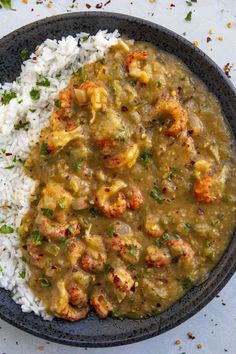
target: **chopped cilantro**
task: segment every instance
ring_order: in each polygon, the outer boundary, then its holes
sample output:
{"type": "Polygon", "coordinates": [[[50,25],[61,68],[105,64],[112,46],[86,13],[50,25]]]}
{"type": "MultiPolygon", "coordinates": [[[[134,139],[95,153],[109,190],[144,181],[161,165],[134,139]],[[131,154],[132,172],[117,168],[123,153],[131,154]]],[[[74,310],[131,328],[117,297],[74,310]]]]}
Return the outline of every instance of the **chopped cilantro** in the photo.
{"type": "Polygon", "coordinates": [[[156,201],[160,204],[164,201],[164,197],[163,196],[160,192],[158,187],[156,186],[154,186],[150,193],[150,196],[156,201]]]}
{"type": "Polygon", "coordinates": [[[43,240],[43,236],[39,231],[35,230],[31,232],[31,235],[34,239],[35,245],[38,246],[42,245],[43,240]]]}
{"type": "Polygon", "coordinates": [[[3,272],[3,269],[1,265],[0,266],[0,272],[3,272]]]}
{"type": "Polygon", "coordinates": [[[192,11],[189,11],[185,18],[185,21],[191,21],[192,19],[192,11]]]}
{"type": "Polygon", "coordinates": [[[27,261],[26,257],[24,255],[23,257],[22,255],[21,260],[26,263],[27,261]]]}
{"type": "Polygon", "coordinates": [[[43,215],[48,217],[52,217],[54,213],[52,209],[45,208],[41,208],[41,211],[43,215]]]}
{"type": "Polygon", "coordinates": [[[54,102],[56,108],[61,108],[61,103],[59,99],[56,99],[54,102]]]}
{"type": "Polygon", "coordinates": [[[89,35],[84,36],[82,38],[83,42],[85,42],[89,39],[89,35]]]}
{"type": "Polygon", "coordinates": [[[158,88],[162,87],[162,82],[161,81],[157,81],[156,85],[158,88]]]}
{"type": "Polygon", "coordinates": [[[28,59],[29,57],[29,52],[27,48],[23,48],[20,52],[20,58],[24,61],[28,59]]]}
{"type": "Polygon", "coordinates": [[[37,86],[50,87],[51,84],[49,80],[47,79],[49,78],[42,78],[42,79],[37,81],[36,84],[37,86]]]}
{"type": "Polygon", "coordinates": [[[88,78],[87,74],[83,74],[80,80],[79,81],[80,85],[81,84],[87,80],[88,78]]]}
{"type": "Polygon", "coordinates": [[[80,75],[82,72],[82,67],[78,68],[78,70],[74,72],[74,75],[80,75]]]}
{"type": "Polygon", "coordinates": [[[99,210],[93,206],[90,206],[89,210],[89,214],[90,213],[92,217],[97,218],[95,217],[99,216],[99,210]]]}
{"type": "Polygon", "coordinates": [[[112,237],[114,232],[114,227],[112,226],[107,228],[106,233],[108,237],[112,237]]]}
{"type": "Polygon", "coordinates": [[[127,267],[127,269],[131,271],[136,269],[136,266],[132,264],[129,264],[127,267]]]}
{"type": "Polygon", "coordinates": [[[47,156],[49,154],[48,147],[47,143],[43,141],[41,144],[40,149],[40,155],[43,156],[47,156]]]}
{"type": "Polygon", "coordinates": [[[129,246],[129,251],[131,255],[135,256],[136,252],[135,246],[132,244],[129,246]]]}
{"type": "Polygon", "coordinates": [[[189,229],[193,229],[193,224],[189,223],[185,223],[185,227],[189,229]]]}
{"type": "Polygon", "coordinates": [[[30,112],[33,113],[37,110],[35,109],[29,109],[30,112]]]}
{"type": "Polygon", "coordinates": [[[157,247],[161,247],[162,245],[161,239],[157,237],[155,240],[155,244],[157,247]]]}
{"type": "Polygon", "coordinates": [[[46,288],[51,286],[51,284],[49,280],[45,277],[41,277],[43,278],[39,278],[40,283],[41,287],[46,288]]]}
{"type": "Polygon", "coordinates": [[[168,233],[164,233],[162,236],[162,240],[166,241],[170,239],[170,235],[168,233]]]}
{"type": "Polygon", "coordinates": [[[0,0],[0,2],[3,6],[4,7],[8,9],[14,10],[12,8],[11,0],[0,0]]]}
{"type": "Polygon", "coordinates": [[[13,91],[9,92],[4,92],[1,99],[1,103],[4,105],[7,105],[12,99],[17,97],[16,93],[13,91]]]}
{"type": "Polygon", "coordinates": [[[186,1],[186,3],[188,6],[192,6],[192,4],[193,6],[192,1],[186,1]]]}
{"type": "Polygon", "coordinates": [[[145,151],[144,151],[140,154],[139,158],[141,162],[142,161],[144,165],[149,165],[147,164],[151,161],[150,160],[153,156],[152,152],[147,150],[145,151]]]}
{"type": "Polygon", "coordinates": [[[24,271],[19,272],[19,276],[23,279],[25,278],[26,273],[25,269],[24,271]]]}
{"type": "Polygon", "coordinates": [[[15,167],[15,165],[11,165],[6,167],[3,169],[7,169],[7,170],[11,169],[15,167]]]}
{"type": "Polygon", "coordinates": [[[67,229],[72,236],[75,232],[75,230],[72,225],[69,225],[67,228],[67,229]]]}
{"type": "Polygon", "coordinates": [[[62,199],[58,201],[58,205],[61,209],[65,209],[65,206],[64,199],[62,199]]]}
{"type": "Polygon", "coordinates": [[[24,122],[24,123],[20,121],[19,122],[19,123],[14,125],[14,129],[17,130],[23,129],[27,127],[29,127],[27,126],[31,123],[27,122],[24,122]]]}
{"type": "Polygon", "coordinates": [[[112,266],[109,264],[104,264],[104,272],[107,273],[112,269],[112,266]]]}
{"type": "Polygon", "coordinates": [[[193,285],[193,279],[190,277],[188,277],[184,280],[183,285],[183,289],[186,290],[190,289],[193,285]]]}
{"type": "Polygon", "coordinates": [[[0,229],[0,233],[5,234],[9,234],[14,232],[14,228],[12,228],[12,227],[5,224],[1,226],[0,229]]]}
{"type": "Polygon", "coordinates": [[[81,168],[81,163],[85,160],[82,158],[80,159],[76,162],[75,162],[73,166],[75,168],[73,169],[79,171],[81,168]]]}
{"type": "Polygon", "coordinates": [[[39,100],[40,96],[40,91],[35,89],[32,89],[29,94],[30,94],[31,99],[35,101],[39,100]]]}

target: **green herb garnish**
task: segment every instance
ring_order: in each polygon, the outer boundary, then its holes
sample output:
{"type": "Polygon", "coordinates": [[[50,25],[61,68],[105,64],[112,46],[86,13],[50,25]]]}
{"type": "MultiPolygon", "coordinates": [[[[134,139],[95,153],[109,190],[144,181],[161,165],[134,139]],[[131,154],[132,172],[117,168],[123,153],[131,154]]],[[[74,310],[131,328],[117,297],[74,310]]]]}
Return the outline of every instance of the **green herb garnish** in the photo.
{"type": "Polygon", "coordinates": [[[22,255],[21,260],[26,263],[27,261],[26,257],[24,255],[23,257],[22,255]]]}
{"type": "Polygon", "coordinates": [[[158,88],[162,87],[162,82],[161,81],[157,81],[156,85],[158,88]]]}
{"type": "Polygon", "coordinates": [[[11,0],[0,0],[0,2],[3,6],[4,7],[7,9],[10,9],[15,11],[12,7],[11,0]]]}
{"type": "Polygon", "coordinates": [[[104,272],[107,273],[112,269],[112,266],[109,264],[104,264],[104,272]]]}
{"type": "Polygon", "coordinates": [[[56,99],[54,102],[56,108],[61,108],[61,103],[59,99],[56,99]]]}
{"type": "Polygon", "coordinates": [[[49,80],[47,79],[49,78],[42,78],[42,79],[37,81],[36,84],[37,86],[50,87],[51,84],[49,80]]]}
{"type": "Polygon", "coordinates": [[[58,201],[58,205],[61,209],[65,209],[65,205],[64,200],[63,198],[62,200],[58,201]]]}
{"type": "Polygon", "coordinates": [[[10,226],[4,224],[4,226],[3,224],[0,228],[0,233],[5,234],[9,234],[14,232],[14,228],[13,228],[10,226]]]}
{"type": "Polygon", "coordinates": [[[31,235],[34,239],[35,245],[38,246],[42,245],[43,240],[43,236],[39,231],[35,230],[31,232],[31,235]]]}
{"type": "Polygon", "coordinates": [[[106,231],[106,233],[108,237],[112,237],[114,233],[114,227],[108,227],[106,231]]]}
{"type": "Polygon", "coordinates": [[[192,4],[193,6],[192,1],[186,1],[186,3],[188,6],[192,6],[192,4]]]}
{"type": "Polygon", "coordinates": [[[43,141],[41,144],[40,149],[40,155],[43,156],[47,156],[49,154],[48,147],[47,143],[43,141]]]}
{"type": "Polygon", "coordinates": [[[184,223],[185,227],[189,229],[193,229],[193,224],[189,223],[185,223],[185,225],[184,223]]]}
{"type": "Polygon", "coordinates": [[[23,48],[20,52],[20,54],[19,54],[21,59],[24,61],[28,59],[29,57],[29,52],[27,48],[23,48]]]}
{"type": "Polygon", "coordinates": [[[3,272],[3,269],[1,265],[0,266],[0,272],[3,272]]]}
{"type": "Polygon", "coordinates": [[[160,204],[164,201],[164,197],[163,196],[160,192],[158,187],[156,186],[154,186],[150,193],[150,196],[156,201],[160,204]]]}
{"type": "Polygon", "coordinates": [[[92,217],[96,218],[100,214],[98,209],[93,206],[90,206],[89,210],[89,214],[90,213],[92,217]]]}
{"type": "Polygon", "coordinates": [[[45,277],[41,277],[43,278],[39,278],[40,283],[41,287],[46,288],[51,286],[51,284],[49,280],[45,277]]]}
{"type": "Polygon", "coordinates": [[[24,271],[19,272],[19,276],[23,279],[25,278],[26,273],[25,269],[24,271]]]}
{"type": "Polygon", "coordinates": [[[32,89],[29,94],[30,94],[31,99],[35,101],[39,100],[40,96],[40,91],[35,89],[32,89]]]}
{"type": "Polygon", "coordinates": [[[14,168],[15,166],[16,165],[11,165],[6,167],[3,169],[9,170],[14,168]]]}
{"type": "Polygon", "coordinates": [[[185,21],[191,21],[192,19],[192,11],[189,11],[185,18],[185,21]]]}
{"type": "Polygon", "coordinates": [[[19,123],[14,125],[14,129],[17,130],[23,129],[27,127],[29,127],[27,126],[31,123],[27,122],[24,123],[20,121],[19,123]]]}
{"type": "Polygon", "coordinates": [[[133,264],[129,264],[127,267],[127,269],[131,271],[136,269],[136,266],[133,264]]]}
{"type": "Polygon", "coordinates": [[[52,209],[45,208],[41,208],[41,211],[43,215],[48,217],[52,217],[54,213],[52,209]]]}
{"type": "Polygon", "coordinates": [[[136,250],[134,245],[132,243],[129,247],[129,251],[131,255],[135,256],[136,254],[136,250]]]}
{"type": "Polygon", "coordinates": [[[9,92],[4,92],[1,99],[1,103],[4,105],[7,105],[12,99],[17,97],[16,93],[13,91],[9,92]]]}
{"type": "Polygon", "coordinates": [[[83,42],[85,42],[89,39],[89,35],[84,36],[82,38],[83,42]]]}
{"type": "Polygon", "coordinates": [[[149,165],[147,164],[151,161],[150,160],[153,156],[152,152],[150,151],[145,151],[141,153],[139,157],[140,161],[142,161],[144,165],[149,165]]]}
{"type": "Polygon", "coordinates": [[[193,285],[193,279],[190,277],[188,277],[184,280],[183,285],[183,289],[186,290],[190,289],[193,285]]]}
{"type": "Polygon", "coordinates": [[[170,235],[168,233],[164,233],[162,236],[162,240],[165,241],[169,240],[170,239],[170,235]]]}

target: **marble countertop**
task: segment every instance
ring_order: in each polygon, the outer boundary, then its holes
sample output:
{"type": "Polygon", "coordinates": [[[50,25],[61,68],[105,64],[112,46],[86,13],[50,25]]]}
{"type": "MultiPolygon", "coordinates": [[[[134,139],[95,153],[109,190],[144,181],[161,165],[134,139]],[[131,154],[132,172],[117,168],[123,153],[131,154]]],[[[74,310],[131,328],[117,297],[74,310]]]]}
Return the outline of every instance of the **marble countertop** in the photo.
{"type": "MultiPolygon", "coordinates": [[[[118,0],[104,1],[84,0],[51,0],[52,6],[48,6],[49,0],[32,1],[11,0],[15,11],[0,9],[0,38],[19,27],[39,19],[68,12],[83,11],[93,11],[100,7],[99,11],[109,11],[123,13],[144,18],[162,25],[182,35],[192,42],[196,41],[201,49],[206,53],[223,69],[227,62],[234,65],[230,73],[231,79],[236,85],[236,0],[195,0],[190,7],[185,0],[118,0]],[[192,11],[192,20],[188,22],[184,20],[189,11],[192,11]],[[214,34],[209,34],[209,30],[213,30],[214,34]]],[[[37,353],[52,354],[80,354],[86,352],[86,354],[144,354],[191,354],[195,353],[204,354],[236,354],[236,276],[235,274],[218,296],[197,314],[176,328],[157,337],[137,343],[120,347],[91,349],[67,347],[46,341],[25,333],[0,320],[0,354],[33,354],[37,353]],[[189,339],[187,333],[192,332],[194,339],[189,339]],[[180,344],[175,344],[176,340],[180,340],[180,344]],[[202,344],[202,348],[197,348],[198,344],[202,344]]]]}

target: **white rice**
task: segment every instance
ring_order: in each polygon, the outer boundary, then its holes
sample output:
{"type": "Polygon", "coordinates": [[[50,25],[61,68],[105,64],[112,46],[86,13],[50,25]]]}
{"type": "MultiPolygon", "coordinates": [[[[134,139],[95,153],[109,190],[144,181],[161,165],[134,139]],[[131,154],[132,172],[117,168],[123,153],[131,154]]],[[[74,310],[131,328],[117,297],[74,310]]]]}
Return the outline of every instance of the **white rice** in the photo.
{"type": "Polygon", "coordinates": [[[0,287],[11,291],[13,300],[21,306],[23,312],[33,312],[48,320],[52,318],[46,313],[42,304],[33,294],[27,283],[30,273],[26,263],[22,259],[17,231],[23,216],[29,209],[29,198],[35,189],[37,183],[26,175],[21,161],[25,159],[37,140],[42,127],[47,126],[51,114],[54,108],[54,102],[59,91],[66,86],[72,74],[80,67],[87,63],[103,58],[108,48],[117,43],[118,31],[111,33],[100,31],[93,37],[86,33],[81,33],[74,37],[70,36],[64,37],[60,40],[52,40],[48,39],[23,63],[20,76],[12,83],[6,83],[0,86],[0,231],[3,224],[12,227],[14,232],[6,234],[0,232],[0,287]],[[1,99],[5,91],[14,91],[18,96],[5,105],[1,104],[1,99]],[[16,130],[14,126],[26,118],[29,123],[27,131],[23,129],[16,130]],[[33,89],[40,90],[40,98],[36,101],[32,100],[29,93],[33,89]],[[50,81],[50,87],[37,86],[36,81],[46,78],[50,81]]]}

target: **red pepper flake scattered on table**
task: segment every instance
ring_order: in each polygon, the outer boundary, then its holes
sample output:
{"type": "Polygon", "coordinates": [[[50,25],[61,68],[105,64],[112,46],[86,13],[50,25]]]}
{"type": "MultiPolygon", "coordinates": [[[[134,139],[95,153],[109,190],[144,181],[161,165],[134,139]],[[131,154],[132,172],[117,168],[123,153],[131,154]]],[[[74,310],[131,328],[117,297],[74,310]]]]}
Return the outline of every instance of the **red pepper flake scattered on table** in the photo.
{"type": "Polygon", "coordinates": [[[102,1],[101,3],[96,4],[96,6],[94,6],[98,9],[101,9],[103,5],[102,1]]]}
{"type": "Polygon", "coordinates": [[[223,69],[225,73],[228,78],[231,78],[230,72],[233,67],[233,64],[227,63],[224,67],[223,69]]]}
{"type": "Polygon", "coordinates": [[[89,10],[92,6],[90,4],[86,3],[86,6],[89,10]]]}
{"type": "Polygon", "coordinates": [[[206,40],[207,42],[208,43],[213,40],[211,38],[211,37],[208,36],[206,40]]]}
{"type": "Polygon", "coordinates": [[[104,2],[104,7],[108,5],[110,2],[111,4],[111,0],[108,0],[105,4],[104,2]]]}
{"type": "Polygon", "coordinates": [[[174,8],[176,5],[172,3],[170,5],[171,8],[174,8]]]}

